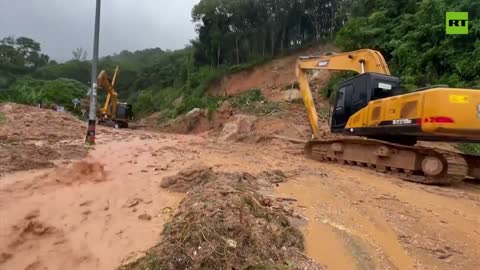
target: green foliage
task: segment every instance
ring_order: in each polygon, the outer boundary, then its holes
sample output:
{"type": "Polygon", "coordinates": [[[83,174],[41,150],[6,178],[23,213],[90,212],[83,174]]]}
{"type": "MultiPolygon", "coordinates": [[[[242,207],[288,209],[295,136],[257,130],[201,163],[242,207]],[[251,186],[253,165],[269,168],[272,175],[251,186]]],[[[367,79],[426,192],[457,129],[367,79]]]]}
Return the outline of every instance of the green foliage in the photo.
{"type": "Polygon", "coordinates": [[[452,87],[467,87],[478,86],[480,82],[480,16],[480,2],[473,0],[450,1],[444,0],[414,0],[391,1],[355,0],[351,6],[355,16],[337,33],[336,42],[343,50],[353,50],[363,48],[370,48],[379,50],[385,55],[393,73],[401,77],[406,88],[412,88],[437,84],[447,84],[452,87]],[[445,15],[446,11],[464,11],[470,13],[470,35],[445,35],[445,15]]]}
{"type": "Polygon", "coordinates": [[[246,106],[250,106],[252,104],[259,102],[264,102],[265,98],[264,97],[259,89],[253,89],[251,90],[234,97],[229,100],[233,106],[238,108],[246,106]]]}
{"type": "Polygon", "coordinates": [[[75,80],[84,83],[85,85],[89,85],[91,78],[90,69],[91,71],[91,66],[89,62],[72,60],[61,64],[49,64],[42,67],[37,70],[30,75],[36,79],[47,80],[54,80],[60,78],[66,78],[75,80]]]}
{"type": "Polygon", "coordinates": [[[465,153],[471,154],[475,154],[480,155],[480,144],[466,143],[461,143],[463,144],[459,144],[458,147],[459,150],[465,153]]]}
{"type": "Polygon", "coordinates": [[[268,102],[259,89],[253,89],[243,93],[237,96],[232,97],[227,100],[232,104],[233,107],[241,109],[243,111],[249,112],[257,114],[263,114],[267,115],[271,113],[279,111],[280,107],[278,103],[272,102],[268,102]]]}
{"type": "Polygon", "coordinates": [[[174,88],[167,88],[157,91],[153,90],[149,90],[141,91],[136,99],[135,103],[133,104],[134,108],[134,112],[136,116],[142,117],[149,114],[166,109],[175,109],[174,101],[181,96],[181,90],[174,88]]]}
{"type": "Polygon", "coordinates": [[[195,50],[194,57],[197,63],[213,66],[223,65],[228,66],[251,62],[259,58],[272,57],[285,54],[287,52],[311,43],[333,38],[334,33],[341,27],[351,11],[348,8],[351,0],[247,0],[240,1],[221,0],[201,0],[192,10],[193,21],[197,23],[198,38],[192,43],[195,50]]]}
{"type": "MultiPolygon", "coordinates": [[[[48,105],[59,105],[63,106],[68,110],[73,111],[74,107],[72,100],[76,98],[80,99],[86,95],[88,88],[83,84],[77,81],[69,79],[60,79],[49,81],[33,79],[29,78],[18,79],[12,88],[4,93],[6,99],[13,102],[31,105],[43,104],[48,105]]],[[[77,107],[78,110],[81,109],[77,107]]]]}
{"type": "Polygon", "coordinates": [[[6,37],[0,40],[0,89],[9,87],[15,80],[19,76],[27,74],[45,65],[49,62],[49,57],[46,55],[41,53],[40,44],[32,39],[25,37],[14,38],[13,35],[9,37],[6,37]]]}
{"type": "Polygon", "coordinates": [[[272,60],[272,57],[258,57],[247,63],[242,64],[234,65],[228,68],[228,73],[234,73],[246,70],[248,70],[252,69],[257,66],[266,63],[271,60],[272,60]]]}

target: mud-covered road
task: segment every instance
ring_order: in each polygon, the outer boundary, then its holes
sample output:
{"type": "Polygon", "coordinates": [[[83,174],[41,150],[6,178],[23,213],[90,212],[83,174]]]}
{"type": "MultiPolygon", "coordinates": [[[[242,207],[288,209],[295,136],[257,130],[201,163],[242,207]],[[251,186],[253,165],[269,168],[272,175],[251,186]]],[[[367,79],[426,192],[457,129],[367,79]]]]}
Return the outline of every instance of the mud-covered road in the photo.
{"type": "Polygon", "coordinates": [[[184,195],[168,192],[160,187],[161,178],[173,175],[185,168],[194,165],[210,166],[216,171],[258,173],[267,170],[280,170],[288,176],[288,182],[281,184],[267,195],[280,200],[287,209],[291,209],[293,223],[300,225],[305,237],[306,254],[328,269],[480,269],[480,186],[471,184],[452,187],[438,187],[418,185],[366,170],[316,162],[305,159],[301,153],[301,146],[277,140],[271,140],[254,143],[235,143],[223,142],[212,137],[151,133],[143,131],[116,131],[99,137],[98,143],[83,162],[70,161],[55,168],[7,173],[0,178],[0,269],[112,269],[141,255],[146,250],[159,242],[163,224],[170,219],[184,195]]]}

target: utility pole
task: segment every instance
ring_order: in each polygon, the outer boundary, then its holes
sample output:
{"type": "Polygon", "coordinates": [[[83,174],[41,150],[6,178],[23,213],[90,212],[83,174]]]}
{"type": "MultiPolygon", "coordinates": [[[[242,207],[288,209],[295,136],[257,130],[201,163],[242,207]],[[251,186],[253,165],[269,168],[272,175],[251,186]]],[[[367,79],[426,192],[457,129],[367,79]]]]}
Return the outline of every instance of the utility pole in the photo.
{"type": "Polygon", "coordinates": [[[95,26],[94,31],[94,43],[92,64],[91,83],[90,97],[89,118],[86,140],[86,144],[95,144],[96,127],[97,99],[97,66],[98,62],[99,40],[100,22],[100,18],[101,0],[96,0],[95,26]]]}

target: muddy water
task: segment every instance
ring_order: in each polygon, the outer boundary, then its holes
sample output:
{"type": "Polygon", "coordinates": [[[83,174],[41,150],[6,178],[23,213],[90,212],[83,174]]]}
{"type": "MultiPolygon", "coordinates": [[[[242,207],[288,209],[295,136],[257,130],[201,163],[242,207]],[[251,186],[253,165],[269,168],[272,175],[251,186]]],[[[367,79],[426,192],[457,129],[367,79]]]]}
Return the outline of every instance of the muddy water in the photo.
{"type": "Polygon", "coordinates": [[[116,142],[98,146],[90,154],[88,162],[99,162],[105,165],[106,178],[101,181],[92,181],[90,174],[78,178],[74,169],[70,170],[76,181],[74,183],[67,175],[58,174],[56,170],[10,174],[0,178],[0,269],[114,269],[124,262],[133,260],[158,242],[163,226],[185,195],[173,193],[160,189],[159,184],[162,177],[171,172],[162,171],[166,159],[176,155],[173,150],[164,155],[160,151],[155,159],[153,155],[155,149],[174,144],[172,140],[136,140],[128,142],[116,142]],[[139,218],[143,214],[149,218],[139,218]],[[67,185],[63,180],[69,180],[67,185]]]}
{"type": "Polygon", "coordinates": [[[395,234],[378,211],[373,208],[365,207],[359,208],[355,206],[355,201],[361,198],[355,198],[354,191],[345,190],[339,191],[334,191],[329,184],[316,177],[310,176],[304,176],[286,183],[277,189],[279,196],[295,198],[297,202],[297,208],[308,219],[308,223],[303,229],[305,237],[307,255],[331,269],[367,269],[382,268],[413,269],[414,261],[400,244],[395,234]]]}

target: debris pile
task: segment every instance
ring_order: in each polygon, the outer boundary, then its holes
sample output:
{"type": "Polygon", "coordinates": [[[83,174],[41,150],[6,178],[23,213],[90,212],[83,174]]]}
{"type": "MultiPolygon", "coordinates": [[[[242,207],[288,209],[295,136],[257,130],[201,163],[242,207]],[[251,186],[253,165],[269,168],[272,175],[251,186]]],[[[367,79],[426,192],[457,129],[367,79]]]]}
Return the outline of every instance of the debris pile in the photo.
{"type": "Polygon", "coordinates": [[[52,110],[17,104],[12,103],[0,104],[0,112],[6,115],[6,123],[0,126],[0,138],[3,140],[15,141],[38,140],[45,140],[51,142],[55,142],[60,140],[75,139],[83,139],[83,134],[85,133],[86,127],[84,123],[68,113],[62,112],[57,112],[52,110]]]}
{"type": "Polygon", "coordinates": [[[214,172],[209,168],[201,169],[197,168],[179,173],[176,177],[169,177],[162,182],[162,186],[175,191],[187,191],[187,188],[179,183],[189,183],[187,197],[182,202],[178,211],[170,222],[164,226],[162,243],[148,251],[144,257],[133,263],[122,267],[121,269],[278,269],[282,268],[295,269],[320,269],[321,267],[310,260],[303,255],[303,235],[298,229],[292,226],[287,215],[276,207],[272,207],[272,200],[264,197],[257,192],[259,186],[257,178],[247,173],[231,174],[214,172]]]}
{"type": "Polygon", "coordinates": [[[85,124],[68,113],[63,113],[29,106],[10,103],[0,104],[0,112],[5,118],[0,124],[0,175],[7,172],[52,167],[55,160],[75,159],[84,157],[87,151],[82,144],[83,136],[85,133],[85,124]]]}

